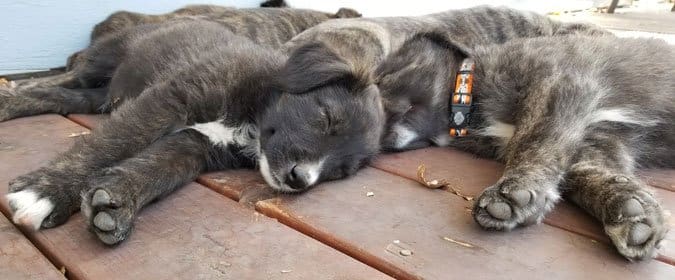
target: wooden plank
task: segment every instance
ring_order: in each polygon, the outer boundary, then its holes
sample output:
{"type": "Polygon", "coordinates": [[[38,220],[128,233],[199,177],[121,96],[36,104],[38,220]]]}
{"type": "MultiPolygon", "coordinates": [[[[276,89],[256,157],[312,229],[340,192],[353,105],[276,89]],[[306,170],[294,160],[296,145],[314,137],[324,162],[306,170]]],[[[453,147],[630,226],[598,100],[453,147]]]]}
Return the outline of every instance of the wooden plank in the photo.
{"type": "Polygon", "coordinates": [[[192,183],[161,201],[146,208],[137,219],[134,232],[127,241],[113,248],[105,246],[86,230],[82,216],[78,214],[65,225],[52,229],[32,233],[35,240],[67,269],[69,278],[84,279],[210,279],[214,278],[237,279],[284,278],[299,279],[385,279],[385,275],[323,244],[217,194],[200,185],[192,183]]]}
{"type": "Polygon", "coordinates": [[[258,171],[247,169],[231,170],[204,174],[200,176],[197,181],[215,191],[243,204],[249,204],[276,196],[276,194],[272,189],[268,187],[258,171]]]}
{"type": "MultiPolygon", "coordinates": [[[[88,130],[58,115],[41,115],[36,116],[16,119],[0,123],[0,193],[4,195],[7,191],[8,182],[15,177],[36,169],[44,165],[59,153],[65,150],[74,142],[77,137],[68,137],[88,130]]],[[[9,216],[8,208],[0,207],[2,212],[9,216]]]]}
{"type": "Polygon", "coordinates": [[[370,265],[399,278],[450,279],[454,278],[471,279],[588,279],[663,279],[675,273],[675,267],[656,261],[631,263],[622,258],[607,245],[576,234],[546,225],[518,229],[508,233],[484,231],[475,224],[468,210],[471,203],[443,190],[430,190],[412,181],[372,168],[366,168],[350,179],[325,183],[302,195],[288,196],[257,202],[256,209],[290,226],[349,254],[370,265]]]}
{"type": "Polygon", "coordinates": [[[69,114],[68,113],[67,118],[76,123],[80,125],[90,129],[94,128],[97,124],[109,118],[109,114],[69,114]]]}
{"type": "Polygon", "coordinates": [[[2,275],[2,279],[10,280],[15,279],[65,279],[63,275],[49,262],[45,256],[41,254],[19,230],[6,218],[0,214],[0,275],[2,275]]]}
{"type": "MultiPolygon", "coordinates": [[[[78,213],[65,224],[56,228],[36,232],[27,230],[29,236],[41,250],[59,267],[65,267],[67,277],[77,279],[132,279],[209,278],[250,279],[273,278],[306,279],[381,279],[387,276],[323,244],[217,194],[200,185],[193,183],[145,209],[137,219],[134,232],[127,241],[113,248],[105,246],[87,231],[82,216],[78,213]]],[[[0,181],[4,186],[12,178],[33,168],[67,148],[73,140],[67,136],[71,132],[85,129],[59,116],[44,115],[0,123],[0,181]]],[[[7,201],[3,199],[0,206],[6,214],[8,209],[7,201]]],[[[7,188],[0,188],[0,196],[7,192],[7,188]]]]}
{"type": "Polygon", "coordinates": [[[642,178],[649,184],[655,187],[661,188],[670,191],[675,192],[675,169],[651,169],[647,170],[641,170],[639,173],[642,178]]]}
{"type": "MultiPolygon", "coordinates": [[[[502,174],[503,166],[497,162],[477,158],[473,155],[448,148],[429,148],[402,153],[382,155],[372,165],[376,168],[414,180],[417,176],[417,167],[423,163],[427,168],[427,179],[444,179],[455,184],[464,194],[475,196],[482,192],[484,188],[495,183],[502,174]]],[[[545,218],[544,223],[586,236],[595,240],[609,243],[609,239],[605,235],[599,223],[579,208],[563,201],[545,218]]],[[[675,231],[671,230],[666,236],[664,244],[657,259],[670,263],[675,263],[675,246],[672,241],[675,241],[675,231]]],[[[675,210],[675,193],[658,188],[652,188],[666,210],[675,210]]]]}

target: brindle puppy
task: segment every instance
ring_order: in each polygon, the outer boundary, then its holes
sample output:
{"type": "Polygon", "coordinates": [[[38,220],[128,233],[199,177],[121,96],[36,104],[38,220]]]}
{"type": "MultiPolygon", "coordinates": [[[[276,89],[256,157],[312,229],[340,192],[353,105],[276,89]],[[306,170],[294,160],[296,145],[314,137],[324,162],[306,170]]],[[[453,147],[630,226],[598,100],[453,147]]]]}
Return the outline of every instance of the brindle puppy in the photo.
{"type": "Polygon", "coordinates": [[[383,65],[379,87],[385,100],[386,108],[395,143],[411,143],[409,139],[450,146],[503,161],[507,165],[502,178],[494,185],[487,188],[476,200],[473,213],[476,222],[486,229],[509,230],[515,227],[539,223],[563,194],[602,222],[605,231],[621,254],[631,260],[650,258],[667,231],[661,208],[652,194],[634,174],[635,168],[652,166],[675,167],[675,81],[671,78],[675,70],[675,48],[659,40],[618,39],[612,36],[588,37],[570,36],[515,40],[499,46],[467,48],[441,32],[420,35],[410,40],[383,65]],[[448,133],[448,103],[459,62],[469,55],[476,63],[473,90],[474,101],[477,105],[470,122],[468,136],[440,142],[435,140],[448,133]],[[401,130],[408,131],[408,136],[401,136],[401,130]]]}
{"type": "MultiPolygon", "coordinates": [[[[560,23],[538,15],[505,8],[492,8],[483,6],[464,10],[456,10],[417,17],[368,18],[360,19],[341,19],[325,22],[307,30],[294,38],[283,47],[288,50],[303,49],[287,62],[287,71],[282,79],[290,92],[302,96],[314,96],[318,93],[332,92],[341,95],[361,98],[377,89],[372,77],[376,67],[393,51],[399,48],[405,39],[421,31],[438,28],[458,41],[471,46],[483,43],[501,43],[511,38],[545,36],[580,32],[589,34],[606,33],[590,25],[560,23]],[[316,71],[331,67],[332,71],[316,71]]],[[[261,170],[269,185],[276,189],[285,190],[293,190],[304,189],[314,184],[314,180],[305,180],[312,177],[297,177],[291,171],[294,166],[282,166],[288,162],[275,162],[269,159],[263,159],[261,170]],[[267,168],[289,171],[281,174],[272,174],[267,168]]],[[[296,113],[280,112],[278,119],[294,124],[314,122],[305,116],[325,114],[326,105],[323,99],[303,98],[295,100],[288,100],[289,104],[296,102],[300,112],[296,113]]],[[[370,134],[367,145],[370,156],[380,150],[381,136],[379,132],[370,134]]],[[[323,160],[319,151],[310,151],[309,157],[314,159],[312,166],[322,166],[328,162],[323,160]]],[[[349,126],[349,118],[332,117],[329,121],[335,125],[349,126]]],[[[425,83],[415,85],[427,87],[435,84],[438,74],[425,76],[425,83]]],[[[338,112],[347,112],[357,109],[342,106],[338,103],[329,109],[338,112]]],[[[288,142],[283,147],[292,147],[294,138],[277,140],[288,142]]],[[[360,103],[358,110],[367,110],[370,103],[360,103]]],[[[362,161],[364,165],[370,157],[364,157],[362,161]]],[[[420,54],[419,59],[424,61],[424,56],[420,54]]],[[[388,147],[388,139],[383,142],[388,147]]],[[[355,170],[345,170],[347,174],[355,170]]]]}
{"type": "MultiPolygon", "coordinates": [[[[160,15],[150,15],[126,11],[119,11],[112,14],[103,21],[95,25],[90,35],[90,40],[92,44],[102,37],[107,36],[144,24],[154,24],[166,22],[172,20],[189,16],[209,16],[215,13],[221,13],[225,11],[233,10],[236,8],[211,5],[189,5],[172,12],[160,15]]],[[[68,57],[66,66],[66,70],[72,70],[77,63],[84,63],[86,59],[80,55],[86,50],[81,50],[68,57]]]]}
{"type": "MultiPolygon", "coordinates": [[[[172,23],[199,20],[211,21],[221,24],[224,28],[237,34],[245,36],[260,44],[277,48],[304,30],[321,22],[337,17],[360,16],[355,11],[343,8],[335,14],[300,9],[268,8],[245,9],[217,8],[210,6],[198,6],[201,10],[195,10],[189,7],[182,9],[196,13],[206,9],[208,13],[197,16],[166,18],[159,16],[163,23],[151,24],[142,24],[138,26],[121,30],[96,39],[91,46],[78,55],[80,63],[75,63],[73,69],[63,74],[46,78],[20,81],[15,89],[0,89],[0,121],[25,116],[47,113],[92,113],[109,112],[113,105],[117,106],[127,97],[132,96],[127,92],[121,93],[117,91],[127,91],[132,89],[138,94],[143,88],[133,83],[130,87],[125,83],[113,83],[119,87],[107,89],[111,79],[121,74],[134,77],[133,72],[138,65],[120,65],[125,60],[129,48],[146,37],[165,32],[171,28],[172,23]]],[[[179,10],[173,14],[185,14],[179,10]]],[[[143,87],[146,81],[138,81],[143,87]]]]}

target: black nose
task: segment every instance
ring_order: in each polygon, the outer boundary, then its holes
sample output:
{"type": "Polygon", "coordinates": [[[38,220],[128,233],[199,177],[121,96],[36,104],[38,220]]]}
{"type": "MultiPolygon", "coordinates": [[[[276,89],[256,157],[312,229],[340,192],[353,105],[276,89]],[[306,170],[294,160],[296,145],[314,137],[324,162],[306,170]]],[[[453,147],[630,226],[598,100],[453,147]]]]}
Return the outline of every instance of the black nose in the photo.
{"type": "Polygon", "coordinates": [[[287,175],[285,180],[285,184],[294,189],[303,189],[307,187],[308,186],[309,174],[301,168],[297,166],[294,166],[287,175]]]}

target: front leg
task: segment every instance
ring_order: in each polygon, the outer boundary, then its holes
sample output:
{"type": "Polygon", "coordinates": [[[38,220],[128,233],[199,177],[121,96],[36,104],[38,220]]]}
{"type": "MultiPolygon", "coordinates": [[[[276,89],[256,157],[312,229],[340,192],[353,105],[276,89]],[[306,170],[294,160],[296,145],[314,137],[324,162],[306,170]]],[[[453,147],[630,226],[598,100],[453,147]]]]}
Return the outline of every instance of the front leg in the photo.
{"type": "Polygon", "coordinates": [[[187,120],[186,106],[178,99],[165,92],[149,92],[114,112],[110,119],[100,124],[90,135],[86,135],[66,152],[60,155],[46,166],[25,175],[20,176],[10,182],[8,198],[15,223],[29,225],[36,229],[53,227],[62,224],[80,207],[81,201],[80,193],[88,187],[88,178],[100,170],[113,165],[120,160],[133,156],[154,141],[179,127],[184,126],[187,120]]]}
{"type": "Polygon", "coordinates": [[[166,136],[154,143],[146,149],[135,156],[127,159],[112,167],[104,169],[101,175],[89,179],[91,188],[82,194],[83,198],[81,208],[88,222],[90,230],[104,243],[110,245],[116,244],[126,239],[131,232],[135,217],[144,206],[160,197],[193,180],[206,168],[210,144],[207,137],[194,130],[184,130],[174,134],[166,136]]]}
{"type": "Polygon", "coordinates": [[[655,253],[655,248],[664,237],[668,228],[665,222],[663,211],[653,194],[646,188],[645,184],[634,175],[633,168],[633,157],[629,148],[620,140],[630,138],[625,135],[617,137],[610,134],[596,133],[586,140],[576,157],[566,176],[566,185],[569,189],[569,197],[578,205],[602,222],[605,232],[609,236],[619,253],[630,260],[638,260],[652,257],[655,253]]]}
{"type": "Polygon", "coordinates": [[[520,102],[523,109],[516,117],[516,122],[513,136],[508,140],[502,150],[501,155],[506,162],[506,168],[502,177],[496,184],[485,189],[475,202],[473,214],[475,221],[484,228],[498,230],[510,230],[517,226],[540,223],[561,197],[559,187],[574,151],[584,136],[586,125],[582,114],[592,112],[591,103],[585,99],[593,96],[586,93],[573,84],[566,83],[531,92],[520,102]]]}

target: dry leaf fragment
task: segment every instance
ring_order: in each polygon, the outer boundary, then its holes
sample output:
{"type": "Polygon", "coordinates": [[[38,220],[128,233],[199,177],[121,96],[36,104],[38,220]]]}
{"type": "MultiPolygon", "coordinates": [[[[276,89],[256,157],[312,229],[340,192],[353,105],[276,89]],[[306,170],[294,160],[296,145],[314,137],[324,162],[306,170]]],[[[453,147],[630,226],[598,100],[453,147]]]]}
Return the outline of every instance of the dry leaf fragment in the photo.
{"type": "Polygon", "coordinates": [[[88,131],[84,131],[82,132],[76,133],[72,133],[67,136],[70,138],[77,137],[90,134],[92,132],[88,131]]]}
{"type": "Polygon", "coordinates": [[[458,241],[448,237],[443,237],[444,240],[457,244],[461,246],[463,246],[469,248],[474,248],[475,246],[469,243],[458,241]]]}
{"type": "Polygon", "coordinates": [[[432,189],[436,189],[446,187],[448,191],[462,198],[467,201],[472,201],[474,197],[462,194],[458,189],[452,186],[452,184],[445,180],[434,180],[428,181],[425,176],[426,168],[424,164],[419,164],[417,171],[417,181],[421,184],[427,187],[432,189]]]}

